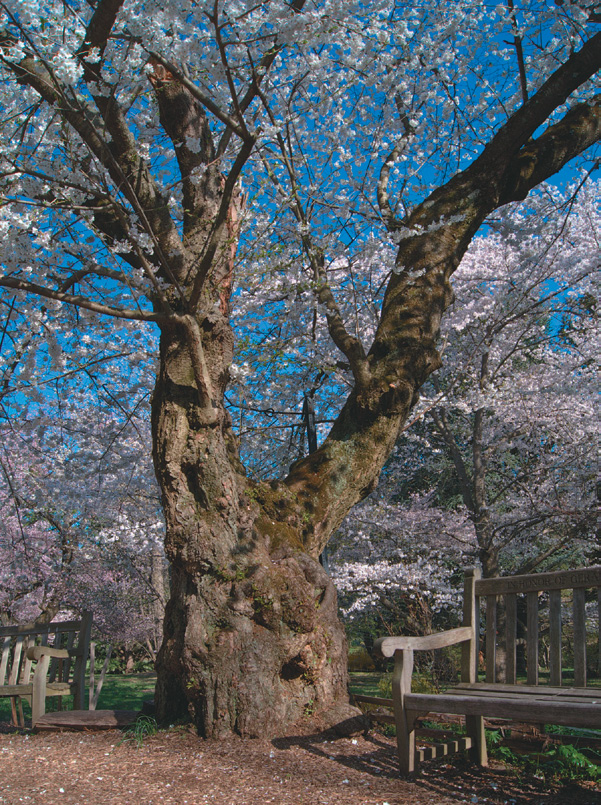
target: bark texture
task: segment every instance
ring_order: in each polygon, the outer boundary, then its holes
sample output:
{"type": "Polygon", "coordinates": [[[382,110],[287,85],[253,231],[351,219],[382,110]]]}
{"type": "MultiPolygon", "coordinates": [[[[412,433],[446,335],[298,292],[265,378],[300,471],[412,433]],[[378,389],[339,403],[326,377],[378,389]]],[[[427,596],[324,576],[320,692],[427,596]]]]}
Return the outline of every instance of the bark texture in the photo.
{"type": "MultiPolygon", "coordinates": [[[[332,583],[317,561],[299,550],[300,540],[294,540],[296,504],[289,489],[250,484],[241,471],[228,415],[215,399],[200,405],[185,328],[165,328],[161,341],[161,370],[152,402],[156,469],[161,484],[167,527],[167,554],[172,564],[171,597],[166,613],[163,644],[158,658],[159,678],[157,702],[160,717],[169,721],[189,715],[204,736],[218,737],[232,731],[248,736],[273,735],[316,711],[340,706],[346,699],[346,644],[344,631],[337,617],[336,593],[332,583]],[[279,512],[288,512],[289,523],[279,523],[279,512]]],[[[225,319],[220,312],[215,322],[203,322],[202,330],[212,387],[220,400],[231,358],[232,337],[225,319]]]]}

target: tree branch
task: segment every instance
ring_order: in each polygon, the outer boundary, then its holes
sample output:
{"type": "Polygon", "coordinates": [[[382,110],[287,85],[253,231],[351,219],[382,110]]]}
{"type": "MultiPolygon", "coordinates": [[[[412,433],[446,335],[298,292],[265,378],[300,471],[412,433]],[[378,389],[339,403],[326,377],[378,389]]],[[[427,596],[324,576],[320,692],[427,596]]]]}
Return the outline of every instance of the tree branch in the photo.
{"type": "MultiPolygon", "coordinates": [[[[281,51],[283,46],[277,44],[277,36],[272,48],[266,53],[262,57],[256,68],[253,64],[252,75],[252,81],[246,92],[238,104],[238,110],[241,116],[251,104],[259,94],[260,86],[264,78],[268,73],[277,56],[281,51]]],[[[231,126],[229,132],[226,128],[218,145],[217,151],[220,155],[224,153],[230,140],[232,131],[236,131],[231,126]]],[[[303,10],[306,0],[292,0],[288,7],[294,12],[298,14],[303,10]]]]}
{"type": "MultiPolygon", "coordinates": [[[[112,138],[108,144],[93,121],[97,116],[88,112],[76,96],[71,97],[66,93],[48,65],[41,59],[29,54],[17,64],[1,56],[2,61],[14,72],[19,82],[29,85],[51,106],[60,105],[61,114],[109,173],[116,187],[123,192],[139,217],[142,226],[154,241],[157,253],[166,276],[178,287],[177,275],[182,271],[183,249],[177,230],[169,212],[167,204],[151,176],[145,162],[138,154],[135,139],[128,127],[124,116],[115,99],[90,91],[102,116],[103,123],[112,138]]],[[[96,73],[88,74],[88,80],[94,83],[97,79],[96,73]]]]}
{"type": "Polygon", "coordinates": [[[524,146],[508,165],[499,199],[498,206],[514,201],[524,199],[533,188],[556,173],[569,161],[601,138],[601,94],[588,103],[582,103],[574,107],[558,122],[550,126],[540,137],[524,146]]]}
{"type": "Polygon", "coordinates": [[[255,137],[245,129],[241,128],[239,123],[232,117],[221,109],[206,95],[174,64],[155,51],[147,50],[148,54],[158,63],[171,73],[190,93],[195,98],[209,111],[219,120],[224,124],[243,141],[251,140],[255,142],[255,137]]]}
{"type": "Polygon", "coordinates": [[[85,60],[92,48],[98,48],[102,57],[104,51],[120,10],[123,5],[124,0],[99,0],[92,16],[86,30],[84,41],[77,54],[85,60]]]}
{"type": "Polygon", "coordinates": [[[189,309],[191,313],[197,309],[206,280],[212,268],[217,251],[220,247],[225,248],[230,244],[223,242],[223,227],[227,224],[230,207],[234,199],[234,194],[240,174],[254,147],[254,142],[246,141],[242,146],[224,182],[219,208],[213,222],[210,235],[207,239],[201,258],[195,268],[195,278],[189,301],[189,309]]]}
{"type": "MultiPolygon", "coordinates": [[[[318,300],[325,308],[329,334],[335,344],[348,360],[357,386],[366,387],[370,379],[370,370],[366,354],[360,339],[351,335],[348,331],[327,279],[323,253],[319,249],[318,253],[308,242],[305,251],[311,263],[315,278],[316,286],[315,294],[318,300]]],[[[309,236],[305,235],[302,240],[310,241],[309,236]]]]}
{"type": "Polygon", "coordinates": [[[186,343],[201,404],[204,410],[207,424],[215,424],[218,420],[218,403],[214,396],[214,391],[205,357],[199,325],[195,317],[190,314],[177,319],[187,333],[186,343]]]}
{"type": "Polygon", "coordinates": [[[515,12],[514,0],[507,0],[507,4],[510,12],[511,25],[514,33],[514,46],[516,50],[521,91],[523,102],[526,103],[528,99],[527,81],[522,43],[522,39],[520,35],[515,12]]]}
{"type": "Polygon", "coordinates": [[[492,139],[478,158],[464,173],[466,175],[481,171],[485,166],[497,176],[506,170],[507,164],[528,141],[534,133],[569,96],[601,68],[601,31],[586,41],[580,50],[576,52],[552,74],[526,103],[512,114],[510,118],[492,139]]]}
{"type": "Polygon", "coordinates": [[[102,315],[131,320],[154,322],[159,324],[167,322],[170,317],[162,314],[115,308],[95,302],[79,295],[74,295],[51,289],[14,277],[0,277],[0,286],[35,294],[47,298],[59,301],[63,303],[83,308],[102,315]]]}
{"type": "Polygon", "coordinates": [[[474,498],[472,492],[472,482],[469,476],[468,471],[454,436],[449,427],[447,422],[445,409],[441,407],[440,413],[434,409],[431,413],[433,421],[449,450],[459,479],[464,503],[470,512],[475,511],[474,498]]]}

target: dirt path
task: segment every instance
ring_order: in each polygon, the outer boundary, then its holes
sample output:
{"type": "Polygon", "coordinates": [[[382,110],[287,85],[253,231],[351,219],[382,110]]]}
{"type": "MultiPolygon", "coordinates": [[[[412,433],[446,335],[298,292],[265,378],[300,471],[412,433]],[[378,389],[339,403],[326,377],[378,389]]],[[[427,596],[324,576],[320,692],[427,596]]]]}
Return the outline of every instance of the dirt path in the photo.
{"type": "Polygon", "coordinates": [[[499,765],[485,772],[460,759],[452,763],[425,764],[414,782],[399,779],[392,741],[379,735],[324,742],[322,737],[302,737],[271,742],[255,740],[204,741],[184,730],[169,730],[146,739],[139,749],[133,741],[124,742],[122,732],[80,733],[0,734],[0,804],[9,805],[20,803],[56,805],[238,805],[450,805],[458,803],[508,805],[601,805],[601,791],[587,784],[557,786],[551,791],[537,778],[520,779],[499,765]]]}

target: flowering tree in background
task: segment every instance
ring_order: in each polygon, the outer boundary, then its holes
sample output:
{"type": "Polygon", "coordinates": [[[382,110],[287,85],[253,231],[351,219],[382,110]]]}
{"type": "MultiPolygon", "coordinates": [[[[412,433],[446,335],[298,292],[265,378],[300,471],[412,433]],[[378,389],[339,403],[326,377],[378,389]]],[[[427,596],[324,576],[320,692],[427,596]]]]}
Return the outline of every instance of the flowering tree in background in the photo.
{"type": "Polygon", "coordinates": [[[67,417],[52,420],[49,404],[43,417],[47,427],[38,426],[38,433],[44,432],[44,438],[33,437],[27,428],[20,431],[2,427],[0,553],[2,558],[0,576],[0,609],[4,620],[50,622],[61,610],[78,612],[88,608],[94,612],[96,634],[110,642],[140,643],[151,657],[157,652],[165,600],[163,541],[164,528],[152,477],[143,478],[143,487],[137,487],[135,459],[148,466],[147,454],[122,422],[104,421],[102,431],[94,433],[91,423],[69,452],[67,433],[74,438],[73,427],[80,427],[84,412],[80,409],[77,424],[67,417]],[[119,467],[118,456],[112,456],[110,474],[102,466],[103,455],[118,435],[118,451],[124,463],[119,467]]]}
{"type": "Polygon", "coordinates": [[[328,719],[340,719],[347,710],[345,637],[336,612],[335,589],[316,559],[352,506],[371,491],[426,378],[442,365],[437,340],[442,314],[452,301],[451,278],[475,233],[494,210],[527,194],[597,142],[601,122],[592,79],[599,67],[601,34],[594,35],[588,8],[531,3],[518,11],[472,3],[396,5],[379,0],[355,7],[337,1],[248,4],[100,0],[96,5],[7,0],[2,3],[3,183],[3,268],[0,285],[19,308],[76,316],[79,331],[93,333],[95,316],[150,323],[160,329],[159,370],[152,400],[153,457],[163,503],[172,585],[158,667],[157,705],[163,719],[189,714],[204,735],[268,735],[288,730],[310,703],[328,719]],[[231,307],[237,287],[236,256],[256,261],[255,289],[263,272],[282,276],[282,301],[265,306],[256,336],[285,326],[290,315],[327,330],[341,357],[331,364],[340,371],[333,426],[317,451],[294,464],[285,478],[262,482],[245,475],[225,398],[234,346],[231,307]],[[365,253],[391,274],[349,272],[344,282],[378,314],[373,338],[338,304],[330,279],[365,253]]]}
{"type": "Polygon", "coordinates": [[[596,512],[596,448],[599,433],[596,406],[596,379],[599,342],[595,311],[598,287],[600,213],[597,182],[577,197],[561,197],[551,188],[536,198],[532,209],[494,221],[494,234],[475,242],[456,276],[458,301],[443,327],[449,360],[434,382],[430,398],[422,402],[430,408],[431,430],[441,440],[455,470],[461,499],[472,523],[484,574],[491,576],[503,571],[530,572],[554,555],[572,554],[571,562],[582,561],[583,549],[594,547],[596,512]],[[549,204],[565,213],[550,219],[545,212],[549,204]]]}
{"type": "Polygon", "coordinates": [[[0,610],[4,619],[44,622],[53,619],[60,610],[93,610],[97,635],[110,642],[140,642],[152,656],[158,648],[165,594],[162,572],[164,527],[158,492],[151,463],[148,405],[154,374],[154,338],[127,321],[118,328],[64,309],[52,300],[42,306],[14,297],[2,300],[5,317],[0,343],[1,468],[0,488],[3,516],[0,525],[0,548],[2,555],[0,610]]]}
{"type": "Polygon", "coordinates": [[[480,562],[485,574],[530,572],[542,565],[549,569],[564,561],[570,568],[584,563],[600,547],[595,535],[598,427],[596,372],[599,350],[595,305],[597,299],[600,219],[598,183],[560,193],[550,186],[532,198],[528,207],[495,217],[488,235],[474,240],[455,275],[456,299],[441,328],[446,360],[432,383],[425,384],[420,404],[411,415],[415,425],[402,434],[376,491],[350,514],[335,541],[334,574],[338,588],[347,595],[347,615],[375,611],[386,628],[398,597],[426,595],[433,612],[451,612],[460,620],[460,568],[480,562]],[[564,215],[549,217],[548,205],[564,215]]]}

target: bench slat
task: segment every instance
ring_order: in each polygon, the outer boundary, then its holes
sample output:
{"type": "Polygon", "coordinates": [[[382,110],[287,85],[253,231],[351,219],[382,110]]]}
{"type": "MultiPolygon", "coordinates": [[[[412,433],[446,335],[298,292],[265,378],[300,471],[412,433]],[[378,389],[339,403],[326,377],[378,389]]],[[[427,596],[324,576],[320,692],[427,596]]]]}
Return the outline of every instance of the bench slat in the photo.
{"type": "Polygon", "coordinates": [[[464,690],[472,689],[486,691],[509,691],[514,692],[519,695],[537,695],[560,696],[563,698],[568,698],[573,695],[578,696],[587,696],[601,699],[601,687],[597,688],[585,687],[568,687],[532,686],[519,684],[514,686],[500,683],[493,684],[481,683],[468,684],[466,683],[459,683],[453,687],[453,690],[459,689],[464,690]]]}
{"type": "Polygon", "coordinates": [[[529,592],[527,595],[527,681],[529,685],[538,685],[538,592],[529,592]]]}
{"type": "Polygon", "coordinates": [[[601,566],[594,566],[590,568],[568,571],[561,571],[546,573],[540,573],[518,576],[508,576],[478,580],[475,584],[475,594],[479,596],[504,594],[509,592],[524,593],[531,591],[548,591],[555,589],[591,588],[601,586],[601,566]]]}
{"type": "Polygon", "coordinates": [[[517,596],[514,594],[507,594],[505,598],[506,619],[505,644],[506,655],[505,666],[505,682],[508,684],[516,684],[516,649],[517,627],[517,596]]]}
{"type": "Polygon", "coordinates": [[[11,636],[20,635],[39,635],[43,633],[51,632],[58,627],[64,632],[71,631],[78,633],[81,628],[81,621],[62,621],[51,624],[41,625],[18,625],[4,626],[0,627],[0,636],[11,635],[11,636]]]}
{"type": "Polygon", "coordinates": [[[562,638],[561,627],[562,623],[561,602],[561,590],[554,590],[550,592],[549,603],[549,630],[550,644],[549,655],[550,685],[559,687],[562,683],[561,663],[562,651],[562,638]]]}
{"type": "Polygon", "coordinates": [[[486,657],[486,682],[495,682],[496,670],[496,641],[497,619],[497,600],[495,595],[488,595],[486,598],[486,641],[485,645],[486,657]]]}
{"type": "Polygon", "coordinates": [[[468,715],[486,716],[490,718],[515,719],[533,723],[549,723],[572,727],[585,726],[593,728],[601,728],[601,696],[597,699],[591,698],[590,702],[561,701],[553,697],[534,699],[516,695],[514,699],[499,697],[484,697],[449,694],[425,694],[411,693],[405,695],[405,708],[422,712],[451,713],[468,715]]]}
{"type": "Polygon", "coordinates": [[[0,697],[25,696],[31,696],[33,689],[33,684],[16,684],[12,685],[4,685],[0,687],[0,697]]]}
{"type": "Polygon", "coordinates": [[[369,715],[370,719],[380,722],[388,724],[395,724],[396,722],[394,714],[380,711],[370,711],[369,715]]]}
{"type": "Polygon", "coordinates": [[[383,706],[393,707],[393,700],[390,698],[386,698],[378,697],[356,694],[352,694],[353,698],[355,702],[359,702],[383,706]]]}
{"type": "Polygon", "coordinates": [[[6,677],[8,666],[8,662],[12,639],[10,636],[4,638],[3,644],[2,655],[0,662],[0,686],[4,684],[6,677]]]}
{"type": "Polygon", "coordinates": [[[24,637],[21,635],[16,638],[13,650],[12,661],[12,665],[9,672],[8,683],[10,685],[15,685],[20,682],[19,675],[21,659],[23,649],[24,637]]]}
{"type": "Polygon", "coordinates": [[[586,684],[586,626],[585,603],[585,589],[574,589],[573,594],[573,617],[574,639],[574,681],[576,686],[584,687],[586,684]]]}
{"type": "MultiPolygon", "coordinates": [[[[71,673],[71,668],[72,662],[71,655],[65,662],[63,670],[64,678],[69,680],[71,673]]],[[[66,649],[72,652],[75,638],[75,634],[72,632],[67,635],[66,649]]]]}
{"type": "MultiPolygon", "coordinates": [[[[590,693],[578,696],[564,697],[546,694],[546,689],[537,686],[537,693],[531,694],[524,694],[520,692],[493,690],[482,690],[458,688],[453,688],[445,692],[446,694],[459,695],[466,695],[485,699],[494,698],[500,698],[512,700],[521,700],[528,699],[529,701],[542,700],[547,701],[547,700],[571,702],[581,702],[590,704],[596,700],[592,699],[590,693]]],[[[601,704],[601,691],[597,701],[601,704]]]]}
{"type": "MultiPolygon", "coordinates": [[[[48,669],[48,682],[53,683],[56,679],[56,677],[59,666],[58,665],[58,660],[56,657],[52,657],[48,669]]],[[[62,649],[62,631],[60,627],[55,630],[54,637],[53,648],[62,649]]]]}
{"type": "MultiPolygon", "coordinates": [[[[597,611],[598,623],[598,635],[597,633],[598,646],[601,646],[601,587],[597,587],[597,601],[598,607],[597,611]]],[[[601,650],[598,649],[598,673],[601,677],[601,650]]]]}
{"type": "Polygon", "coordinates": [[[23,646],[23,652],[22,667],[19,682],[26,685],[30,680],[33,674],[32,665],[32,661],[27,656],[27,649],[35,643],[30,637],[26,637],[23,646]]]}

